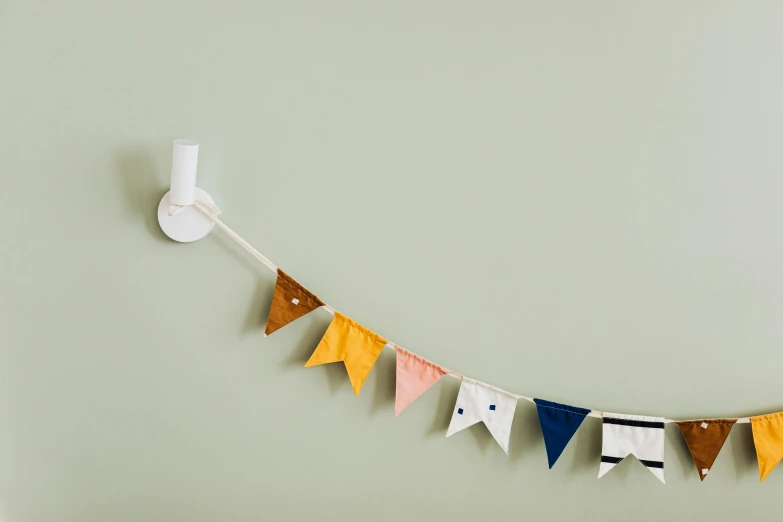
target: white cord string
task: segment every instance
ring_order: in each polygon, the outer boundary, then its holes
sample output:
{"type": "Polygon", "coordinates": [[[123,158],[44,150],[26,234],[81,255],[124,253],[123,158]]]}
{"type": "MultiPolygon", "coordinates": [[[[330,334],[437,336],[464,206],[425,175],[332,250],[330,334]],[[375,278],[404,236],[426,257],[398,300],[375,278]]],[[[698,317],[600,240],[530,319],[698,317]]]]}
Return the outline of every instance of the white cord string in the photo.
{"type": "MultiPolygon", "coordinates": [[[[200,199],[195,201],[194,206],[206,216],[210,219],[230,237],[268,268],[277,274],[278,267],[224,223],[217,216],[222,213],[220,209],[212,203],[200,199]]],[[[668,423],[711,420],[721,420],[725,419],[734,420],[739,424],[750,423],[750,417],[735,418],[727,417],[729,418],[711,419],[692,419],[679,421],[666,418],[663,422],[668,423]]],[[[484,386],[504,394],[533,403],[534,399],[526,396],[509,392],[484,383],[482,383],[484,386]]],[[[603,412],[596,410],[592,410],[587,416],[595,418],[603,418],[603,412]]],[[[461,381],[465,376],[459,373],[447,370],[449,376],[457,379],[461,381]]],[[[169,211],[169,215],[173,215],[179,212],[182,207],[178,205],[173,205],[169,211]]],[[[336,309],[324,303],[323,308],[333,315],[336,313],[336,309]]],[[[385,347],[396,351],[397,344],[390,341],[385,347]]]]}
{"type": "Polygon", "coordinates": [[[219,219],[216,217],[223,212],[218,207],[211,203],[204,200],[196,200],[194,206],[198,209],[213,221],[231,238],[244,248],[259,261],[272,271],[277,273],[278,267],[241,237],[219,219]]]}

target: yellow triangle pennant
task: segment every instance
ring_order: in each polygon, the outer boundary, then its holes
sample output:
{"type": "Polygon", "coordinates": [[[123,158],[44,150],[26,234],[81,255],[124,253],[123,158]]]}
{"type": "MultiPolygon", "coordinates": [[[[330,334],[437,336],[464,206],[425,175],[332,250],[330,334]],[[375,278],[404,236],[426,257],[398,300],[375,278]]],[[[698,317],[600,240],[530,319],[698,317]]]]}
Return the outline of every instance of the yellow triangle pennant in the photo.
{"type": "Polygon", "coordinates": [[[308,367],[342,361],[345,365],[355,394],[358,396],[363,385],[387,341],[378,335],[349,318],[337,312],[334,317],[329,327],[312,355],[304,367],[308,367]]]}
{"type": "Polygon", "coordinates": [[[752,431],[757,453],[757,457],[759,465],[760,479],[762,483],[783,458],[783,413],[778,413],[755,417],[751,418],[752,431]]]}

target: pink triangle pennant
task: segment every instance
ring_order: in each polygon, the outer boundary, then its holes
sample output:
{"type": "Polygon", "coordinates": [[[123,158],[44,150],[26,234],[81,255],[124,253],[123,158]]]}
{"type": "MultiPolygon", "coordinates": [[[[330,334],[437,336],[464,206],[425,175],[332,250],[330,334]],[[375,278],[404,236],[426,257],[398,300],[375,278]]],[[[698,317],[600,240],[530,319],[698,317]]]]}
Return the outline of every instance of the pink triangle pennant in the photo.
{"type": "Polygon", "coordinates": [[[396,347],[397,357],[396,384],[395,416],[397,416],[418,397],[426,391],[442,377],[449,372],[440,366],[403,349],[398,346],[396,347]]]}

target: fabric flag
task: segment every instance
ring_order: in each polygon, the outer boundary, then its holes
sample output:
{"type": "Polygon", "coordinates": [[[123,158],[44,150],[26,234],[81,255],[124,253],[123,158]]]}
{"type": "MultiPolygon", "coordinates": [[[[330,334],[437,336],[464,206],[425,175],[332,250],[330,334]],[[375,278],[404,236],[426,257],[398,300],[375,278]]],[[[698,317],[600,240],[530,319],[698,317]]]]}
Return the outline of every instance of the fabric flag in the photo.
{"type": "Polygon", "coordinates": [[[305,366],[308,367],[341,361],[345,364],[354,392],[358,396],[363,385],[387,341],[378,335],[349,318],[337,312],[326,332],[305,366]]]}
{"type": "Polygon", "coordinates": [[[436,364],[397,346],[396,390],[395,407],[395,416],[397,416],[417,398],[444,376],[448,371],[436,364]]]}
{"type": "Polygon", "coordinates": [[[760,480],[763,482],[770,473],[783,458],[783,412],[750,418],[752,431],[757,453],[757,457],[760,473],[760,480]]]}
{"type": "Polygon", "coordinates": [[[481,421],[483,421],[490,432],[506,453],[508,454],[511,427],[517,402],[517,398],[507,393],[476,381],[463,377],[452,418],[446,436],[450,436],[481,421]]]}
{"type": "Polygon", "coordinates": [[[575,433],[591,410],[566,405],[535,398],[535,402],[547,452],[549,467],[551,469],[575,433]]]}
{"type": "Polygon", "coordinates": [[[276,282],[271,306],[265,330],[265,336],[270,335],[277,330],[325,304],[325,303],[301,285],[295,280],[278,268],[276,282]]]}
{"type": "Polygon", "coordinates": [[[660,480],[665,483],[664,476],[664,418],[607,413],[603,413],[603,436],[601,461],[598,478],[603,476],[631,453],[660,480]]]}
{"type": "Polygon", "coordinates": [[[737,419],[718,419],[716,420],[702,420],[677,422],[691,454],[702,482],[712,467],[733,426],[737,419]]]}

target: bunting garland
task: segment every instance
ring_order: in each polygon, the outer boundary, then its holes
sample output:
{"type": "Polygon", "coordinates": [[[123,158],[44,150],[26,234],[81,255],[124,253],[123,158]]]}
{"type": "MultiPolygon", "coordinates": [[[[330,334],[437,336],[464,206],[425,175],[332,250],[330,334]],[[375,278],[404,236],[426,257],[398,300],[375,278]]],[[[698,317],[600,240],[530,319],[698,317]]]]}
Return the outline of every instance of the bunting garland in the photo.
{"type": "Polygon", "coordinates": [[[586,417],[602,418],[603,439],[598,478],[602,477],[629,455],[633,455],[664,484],[664,445],[665,423],[677,423],[690,451],[701,481],[706,477],[735,424],[751,423],[760,476],[762,483],[783,458],[783,412],[747,418],[677,421],[655,417],[602,412],[514,394],[450,371],[394,344],[332,308],[280,269],[216,217],[221,212],[214,205],[198,200],[193,205],[266,266],[277,273],[277,278],[265,331],[265,337],[318,308],[324,308],[335,316],[305,366],[309,367],[343,361],[355,395],[359,395],[362,387],[383,349],[389,347],[397,353],[395,417],[445,375],[456,377],[462,381],[446,437],[450,436],[482,421],[507,455],[509,450],[511,429],[518,398],[535,403],[546,448],[548,464],[552,468],[586,417]]]}

